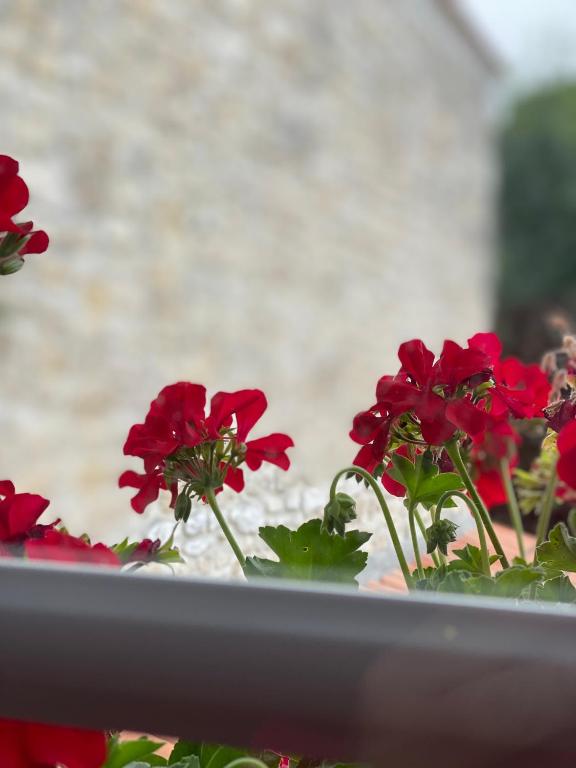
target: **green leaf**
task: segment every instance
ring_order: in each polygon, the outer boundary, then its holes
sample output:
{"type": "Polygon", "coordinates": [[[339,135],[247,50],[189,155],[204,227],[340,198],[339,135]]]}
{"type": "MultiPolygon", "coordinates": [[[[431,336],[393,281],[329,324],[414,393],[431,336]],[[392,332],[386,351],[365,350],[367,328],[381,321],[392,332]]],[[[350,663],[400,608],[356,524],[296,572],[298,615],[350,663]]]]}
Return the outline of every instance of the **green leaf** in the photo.
{"type": "Polygon", "coordinates": [[[455,473],[448,472],[440,474],[438,466],[431,461],[429,453],[425,453],[417,455],[414,462],[396,453],[391,456],[392,466],[388,471],[389,475],[406,488],[409,504],[422,504],[426,509],[437,503],[444,492],[463,489],[462,479],[455,473]]]}
{"type": "Polygon", "coordinates": [[[486,576],[473,574],[463,571],[448,572],[445,578],[438,586],[438,592],[445,593],[456,593],[470,595],[490,595],[492,588],[492,579],[486,576]]]}
{"type": "Polygon", "coordinates": [[[158,749],[164,745],[160,742],[155,742],[143,737],[136,740],[120,742],[116,735],[109,741],[108,748],[108,756],[103,768],[122,768],[140,760],[144,757],[149,765],[165,765],[167,762],[160,757],[161,763],[151,763],[150,760],[158,749]]]}
{"type": "Polygon", "coordinates": [[[181,739],[175,745],[170,755],[169,765],[186,757],[193,756],[199,757],[202,744],[181,739]]]}
{"type": "MultiPolygon", "coordinates": [[[[448,570],[465,570],[473,574],[482,575],[483,573],[481,551],[479,547],[469,544],[462,549],[456,549],[452,551],[457,557],[448,564],[448,570]]],[[[491,565],[499,559],[499,555],[492,555],[489,559],[491,565]]]]}
{"type": "Polygon", "coordinates": [[[513,566],[500,572],[499,572],[493,580],[493,596],[501,597],[518,598],[522,596],[526,589],[536,582],[541,581],[543,573],[540,569],[528,566],[513,566]]]}
{"type": "Polygon", "coordinates": [[[576,539],[569,534],[568,529],[564,523],[559,523],[550,531],[548,540],[537,547],[537,559],[540,564],[545,567],[563,571],[576,572],[576,539]]]}
{"type": "Polygon", "coordinates": [[[358,549],[370,539],[371,534],[355,530],[346,532],[344,536],[331,534],[324,528],[320,519],[312,519],[293,531],[282,525],[275,527],[268,526],[260,528],[259,535],[278,557],[278,561],[255,557],[247,558],[245,569],[246,576],[262,576],[278,578],[321,581],[356,584],[356,576],[366,567],[367,553],[358,549]]]}
{"type": "Polygon", "coordinates": [[[463,484],[461,478],[455,473],[446,472],[432,477],[425,478],[418,486],[415,500],[427,508],[437,503],[442,495],[447,492],[463,489],[463,484]]]}
{"type": "Polygon", "coordinates": [[[200,768],[200,761],[197,755],[192,755],[183,758],[176,763],[169,762],[169,768],[200,768]]]}
{"type": "Polygon", "coordinates": [[[224,768],[229,763],[241,757],[245,757],[248,753],[244,750],[227,746],[202,744],[200,755],[200,764],[201,768],[224,768]]]}
{"type": "Polygon", "coordinates": [[[543,601],[573,603],[576,603],[576,589],[572,584],[567,576],[561,575],[545,581],[537,586],[536,593],[536,598],[543,601]]]}

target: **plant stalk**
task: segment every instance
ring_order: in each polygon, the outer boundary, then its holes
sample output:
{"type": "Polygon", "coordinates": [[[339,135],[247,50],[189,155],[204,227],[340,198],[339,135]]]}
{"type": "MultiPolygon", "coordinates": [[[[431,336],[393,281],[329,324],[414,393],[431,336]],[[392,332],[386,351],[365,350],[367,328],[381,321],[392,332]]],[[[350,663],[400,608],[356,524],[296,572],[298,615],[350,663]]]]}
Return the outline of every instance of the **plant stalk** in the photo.
{"type": "Polygon", "coordinates": [[[556,470],[556,462],[554,462],[549,480],[546,487],[539,513],[536,536],[536,546],[533,563],[537,565],[537,548],[544,540],[548,532],[552,511],[554,506],[555,494],[558,482],[556,470]]]}
{"type": "Polygon", "coordinates": [[[455,490],[445,492],[440,498],[436,510],[436,520],[440,520],[443,507],[447,500],[456,496],[464,501],[467,505],[475,521],[477,529],[480,547],[483,574],[490,576],[490,561],[482,517],[472,500],[461,491],[455,490]]]}
{"type": "MultiPolygon", "coordinates": [[[[425,541],[426,539],[426,529],[423,520],[416,507],[414,509],[414,514],[416,521],[425,541]]],[[[441,561],[438,556],[436,552],[432,552],[431,555],[433,561],[436,568],[440,567],[441,561]]],[[[437,553],[441,556],[442,556],[442,553],[437,553]]],[[[434,519],[433,516],[432,514],[432,519],[434,519]]]]}
{"type": "Polygon", "coordinates": [[[413,589],[414,584],[396,529],[394,522],[383,494],[377,482],[373,476],[363,468],[356,466],[350,466],[339,471],[333,479],[330,489],[330,500],[334,499],[338,482],[341,477],[347,474],[353,473],[364,479],[370,486],[374,492],[377,498],[383,513],[384,518],[389,531],[393,546],[408,589],[413,589]]]}
{"type": "Polygon", "coordinates": [[[500,471],[507,498],[511,521],[515,530],[518,543],[518,547],[521,558],[525,560],[526,554],[524,544],[524,533],[521,514],[516,495],[511,478],[510,464],[508,458],[502,458],[500,465],[500,471]]]}
{"type": "Polygon", "coordinates": [[[410,532],[419,579],[424,579],[424,574],[423,567],[417,535],[415,517],[415,504],[410,504],[408,511],[409,524],[410,532]]]}
{"type": "Polygon", "coordinates": [[[504,568],[509,568],[509,562],[492,524],[489,514],[478,493],[463,461],[456,441],[449,441],[445,447],[447,452],[453,464],[461,478],[481,518],[483,524],[489,536],[493,546],[501,561],[504,568]]]}
{"type": "Polygon", "coordinates": [[[212,488],[208,488],[205,493],[205,497],[215,516],[239,563],[242,568],[244,568],[246,560],[244,555],[237,541],[231,531],[218,505],[214,491],[212,488]]]}

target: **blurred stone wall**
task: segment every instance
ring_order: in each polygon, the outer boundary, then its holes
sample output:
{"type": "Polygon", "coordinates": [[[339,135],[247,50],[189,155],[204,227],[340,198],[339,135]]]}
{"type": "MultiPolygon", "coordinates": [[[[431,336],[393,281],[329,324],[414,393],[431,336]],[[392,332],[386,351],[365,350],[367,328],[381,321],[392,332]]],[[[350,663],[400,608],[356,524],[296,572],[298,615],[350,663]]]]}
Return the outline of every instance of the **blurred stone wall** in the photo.
{"type": "Polygon", "coordinates": [[[493,168],[487,100],[494,74],[442,3],[429,0],[0,0],[0,151],[17,157],[32,191],[31,214],[53,236],[49,253],[30,258],[24,270],[0,284],[0,475],[13,478],[19,488],[44,493],[76,532],[83,528],[114,535],[133,522],[127,492],[116,489],[117,473],[133,464],[120,453],[128,427],[144,416],[149,401],[165,383],[186,379],[205,383],[211,391],[259,385],[271,401],[259,434],[287,430],[297,439],[296,470],[319,482],[355,454],[347,435],[353,413],[371,403],[376,377],[394,369],[397,342],[419,334],[437,346],[446,335],[461,339],[489,325],[491,306],[491,204],[493,168]]]}

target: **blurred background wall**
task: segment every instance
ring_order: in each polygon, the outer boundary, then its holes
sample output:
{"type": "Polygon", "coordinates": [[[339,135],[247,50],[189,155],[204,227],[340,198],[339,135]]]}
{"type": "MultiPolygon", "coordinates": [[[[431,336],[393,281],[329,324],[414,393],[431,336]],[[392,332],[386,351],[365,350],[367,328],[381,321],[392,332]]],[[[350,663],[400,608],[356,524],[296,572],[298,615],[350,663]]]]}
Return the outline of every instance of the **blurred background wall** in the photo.
{"type": "Polygon", "coordinates": [[[322,481],[356,452],[347,435],[353,413],[371,404],[377,376],[394,370],[397,343],[418,335],[437,348],[446,335],[462,340],[492,323],[494,158],[490,103],[499,65],[455,2],[425,0],[0,0],[0,151],[17,157],[32,192],[31,213],[53,238],[48,254],[30,258],[23,272],[2,281],[0,297],[0,475],[14,479],[19,489],[44,493],[72,527],[114,537],[130,517],[128,492],[116,489],[117,475],[132,462],[122,456],[122,444],[130,424],[143,419],[149,402],[164,384],[183,379],[205,383],[211,391],[256,386],[265,389],[271,405],[260,432],[289,431],[296,439],[295,470],[322,481]]]}

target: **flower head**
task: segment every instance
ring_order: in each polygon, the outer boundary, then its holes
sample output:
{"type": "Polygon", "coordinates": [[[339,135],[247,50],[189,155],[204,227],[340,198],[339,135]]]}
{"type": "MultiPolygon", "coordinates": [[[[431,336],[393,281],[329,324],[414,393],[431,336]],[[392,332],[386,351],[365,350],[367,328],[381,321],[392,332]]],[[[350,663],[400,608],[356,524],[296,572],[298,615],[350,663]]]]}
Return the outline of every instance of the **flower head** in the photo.
{"type": "Polygon", "coordinates": [[[104,544],[98,543],[93,545],[84,537],[75,537],[62,530],[49,529],[44,531],[41,535],[28,538],[24,545],[25,553],[28,559],[56,561],[63,563],[79,563],[105,565],[119,567],[121,562],[118,556],[104,544]]]}
{"type": "Polygon", "coordinates": [[[362,446],[355,459],[355,464],[373,472],[379,467],[384,468],[383,483],[393,493],[401,493],[383,465],[386,456],[404,445],[441,447],[452,439],[467,438],[478,447],[483,444],[486,450],[493,437],[508,444],[511,430],[509,423],[510,418],[529,418],[540,416],[547,402],[550,387],[546,375],[536,366],[526,366],[513,358],[501,360],[502,347],[497,335],[483,332],[470,338],[465,348],[450,340],[445,341],[440,355],[436,358],[420,339],[401,343],[398,353],[400,368],[397,374],[383,376],[376,386],[376,404],[355,416],[350,437],[362,446]]]}
{"type": "Polygon", "coordinates": [[[132,507],[139,513],[158,497],[160,490],[169,490],[172,495],[171,503],[174,507],[180,486],[188,497],[202,499],[208,488],[218,492],[225,484],[238,492],[244,488],[243,464],[253,471],[258,470],[265,461],[286,470],[290,464],[286,451],[294,444],[286,434],[276,433],[252,440],[247,439],[251,430],[266,410],[267,402],[263,393],[258,389],[244,390],[230,393],[219,392],[210,400],[210,412],[206,414],[206,391],[203,386],[186,382],[180,382],[164,388],[152,403],[144,423],[133,425],[124,446],[124,454],[140,457],[144,464],[144,473],[124,472],[119,479],[119,486],[136,487],[138,491],[132,500],[132,507]]]}
{"type": "Polygon", "coordinates": [[[19,270],[23,265],[24,261],[23,256],[30,253],[41,253],[47,250],[49,243],[49,238],[43,230],[34,230],[33,222],[29,221],[17,223],[13,220],[27,205],[29,198],[29,193],[27,185],[19,175],[19,163],[10,157],[5,155],[0,155],[0,274],[10,274],[19,270]]]}
{"type": "Polygon", "coordinates": [[[49,526],[39,525],[37,521],[50,504],[48,500],[37,494],[23,493],[16,493],[14,485],[10,480],[0,481],[0,544],[0,555],[7,556],[11,554],[19,554],[23,543],[29,538],[37,534],[47,528],[51,528],[55,523],[49,526]]]}

